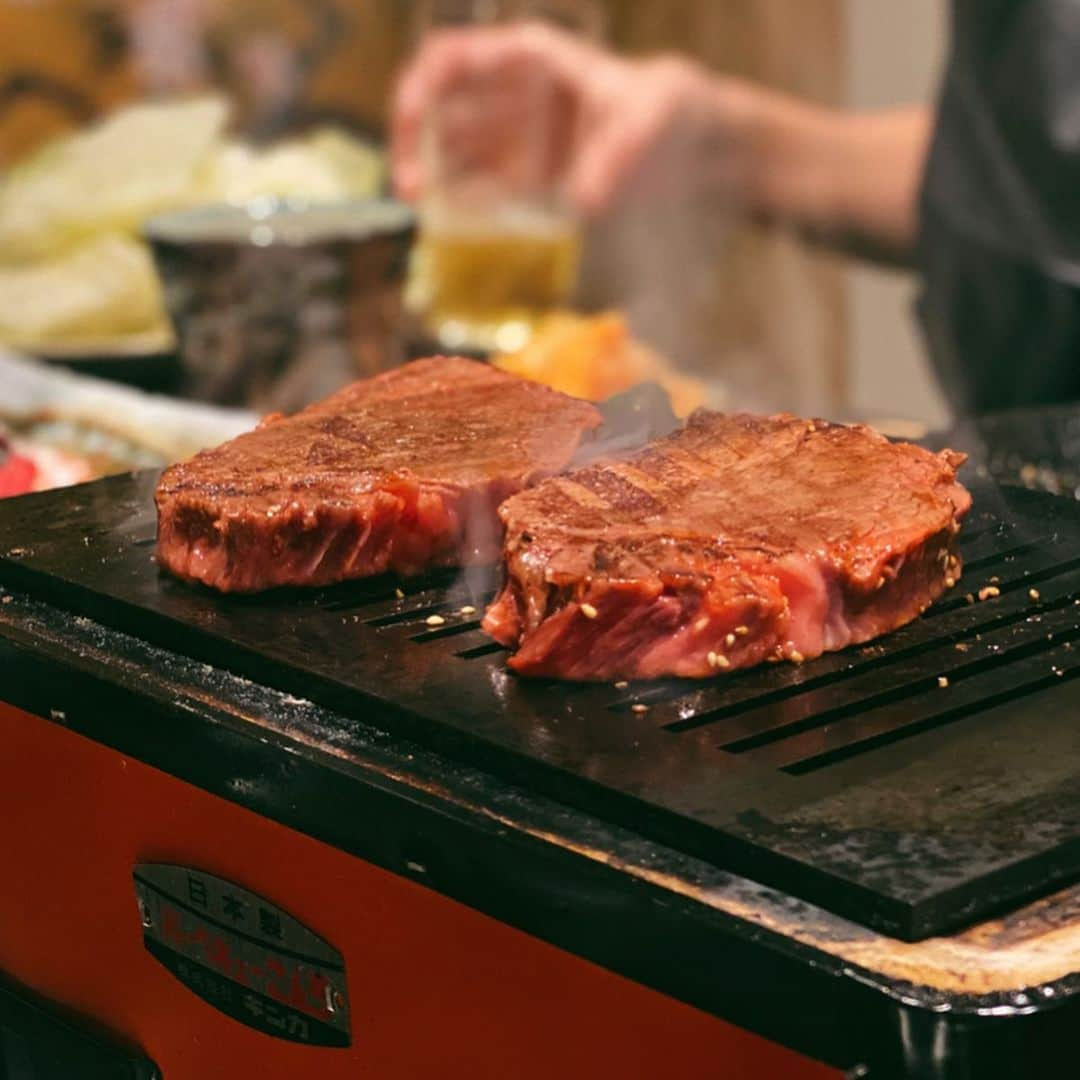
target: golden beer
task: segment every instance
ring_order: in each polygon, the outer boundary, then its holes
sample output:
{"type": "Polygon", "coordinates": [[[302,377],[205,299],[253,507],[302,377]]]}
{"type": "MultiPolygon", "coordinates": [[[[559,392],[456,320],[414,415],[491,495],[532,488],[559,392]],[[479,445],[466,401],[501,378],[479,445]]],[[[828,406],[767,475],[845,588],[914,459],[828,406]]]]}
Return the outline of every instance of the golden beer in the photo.
{"type": "Polygon", "coordinates": [[[580,235],[574,223],[564,215],[519,211],[488,216],[452,217],[444,214],[425,220],[419,252],[427,324],[445,347],[507,350],[522,347],[537,319],[566,303],[576,280],[581,248],[580,235]]]}

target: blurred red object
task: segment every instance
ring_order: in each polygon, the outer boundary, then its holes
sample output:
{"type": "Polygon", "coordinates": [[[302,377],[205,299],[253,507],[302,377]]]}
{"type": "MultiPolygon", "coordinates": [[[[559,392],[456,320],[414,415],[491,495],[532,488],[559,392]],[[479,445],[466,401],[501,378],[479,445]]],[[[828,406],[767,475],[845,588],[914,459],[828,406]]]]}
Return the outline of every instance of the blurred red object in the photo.
{"type": "Polygon", "coordinates": [[[35,489],[38,471],[33,461],[28,458],[9,451],[4,441],[0,437],[0,498],[23,494],[35,489]]]}
{"type": "Polygon", "coordinates": [[[10,437],[4,430],[0,429],[0,498],[71,485],[93,479],[100,474],[85,457],[67,451],[61,448],[10,437]]]}

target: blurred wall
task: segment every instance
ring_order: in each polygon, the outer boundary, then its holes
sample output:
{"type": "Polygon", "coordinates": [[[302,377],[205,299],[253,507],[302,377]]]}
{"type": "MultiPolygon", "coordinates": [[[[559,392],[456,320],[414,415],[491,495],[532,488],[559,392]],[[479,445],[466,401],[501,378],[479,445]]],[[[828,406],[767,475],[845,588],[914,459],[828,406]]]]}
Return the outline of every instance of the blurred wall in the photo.
{"type": "MultiPolygon", "coordinates": [[[[947,421],[948,410],[926,362],[911,306],[916,288],[913,276],[854,265],[847,275],[850,394],[851,408],[864,415],[918,419],[939,427],[947,421]]],[[[902,4],[881,3],[876,0],[846,0],[845,29],[849,103],[856,108],[873,108],[934,99],[946,45],[948,6],[943,0],[909,0],[902,4]]]]}
{"type": "Polygon", "coordinates": [[[133,97],[192,91],[211,86],[224,88],[234,100],[238,128],[256,135],[272,135],[320,121],[335,121],[368,132],[381,128],[388,88],[406,44],[410,4],[403,0],[0,0],[0,166],[9,164],[51,136],[77,126],[133,97]]]}

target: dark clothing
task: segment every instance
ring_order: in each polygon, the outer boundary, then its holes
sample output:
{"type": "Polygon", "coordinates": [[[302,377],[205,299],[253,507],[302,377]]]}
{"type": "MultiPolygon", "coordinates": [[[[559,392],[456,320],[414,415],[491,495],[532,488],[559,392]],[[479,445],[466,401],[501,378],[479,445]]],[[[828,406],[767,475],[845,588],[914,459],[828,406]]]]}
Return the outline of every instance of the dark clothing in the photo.
{"type": "Polygon", "coordinates": [[[924,278],[919,310],[930,352],[955,409],[966,412],[1080,399],[1080,0],[954,0],[952,46],[922,192],[922,216],[918,258],[924,278]]]}

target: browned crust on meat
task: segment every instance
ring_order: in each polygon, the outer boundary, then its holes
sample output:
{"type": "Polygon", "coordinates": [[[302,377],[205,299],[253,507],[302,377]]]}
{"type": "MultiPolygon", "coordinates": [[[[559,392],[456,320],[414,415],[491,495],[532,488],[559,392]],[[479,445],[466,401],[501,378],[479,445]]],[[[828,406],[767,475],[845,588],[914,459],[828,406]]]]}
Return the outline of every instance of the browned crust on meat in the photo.
{"type": "Polygon", "coordinates": [[[355,384],[290,418],[268,417],[256,430],[165,471],[155,494],[159,521],[157,555],[160,566],[179,577],[224,591],[248,592],[283,585],[318,585],[390,571],[409,574],[440,566],[495,560],[502,534],[496,508],[509,494],[566,466],[581,441],[602,419],[594,406],[462,358],[429,358],[355,384]]]}
{"type": "Polygon", "coordinates": [[[507,501],[499,512],[507,526],[505,587],[484,618],[488,633],[518,651],[509,664],[523,674],[580,679],[702,677],[735,670],[769,659],[803,659],[875,637],[913,619],[958,579],[962,570],[955,537],[971,500],[954,476],[964,456],[948,450],[936,456],[916,446],[891,444],[873,430],[781,416],[724,416],[701,412],[680,432],[624,460],[599,463],[547,482],[507,501]]]}

